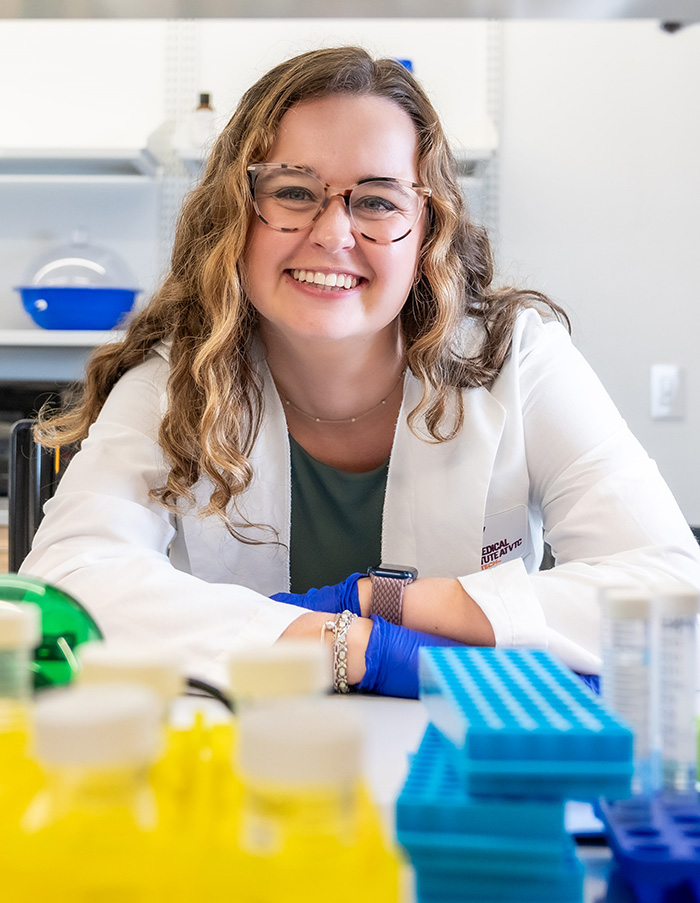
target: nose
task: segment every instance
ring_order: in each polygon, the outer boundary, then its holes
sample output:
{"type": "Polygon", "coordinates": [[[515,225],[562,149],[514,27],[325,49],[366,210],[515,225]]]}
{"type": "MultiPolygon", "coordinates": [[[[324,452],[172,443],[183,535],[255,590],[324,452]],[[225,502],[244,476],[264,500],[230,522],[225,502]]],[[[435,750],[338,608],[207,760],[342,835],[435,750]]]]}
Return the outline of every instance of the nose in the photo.
{"type": "Polygon", "coordinates": [[[326,206],[312,225],[310,238],[313,243],[331,252],[337,252],[354,247],[355,241],[351,223],[344,198],[340,195],[336,195],[330,198],[326,206]]]}

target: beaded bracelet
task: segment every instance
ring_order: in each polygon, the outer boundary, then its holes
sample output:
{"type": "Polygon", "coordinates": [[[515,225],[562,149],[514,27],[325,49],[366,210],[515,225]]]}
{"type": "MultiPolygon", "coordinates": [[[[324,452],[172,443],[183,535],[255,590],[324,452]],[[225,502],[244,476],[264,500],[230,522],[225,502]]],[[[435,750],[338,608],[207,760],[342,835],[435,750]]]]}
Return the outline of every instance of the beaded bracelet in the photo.
{"type": "Polygon", "coordinates": [[[349,693],[349,686],[347,676],[347,634],[352,622],[358,616],[349,610],[345,610],[323,624],[321,634],[321,643],[325,638],[326,629],[333,632],[333,684],[335,692],[342,693],[349,693]]]}

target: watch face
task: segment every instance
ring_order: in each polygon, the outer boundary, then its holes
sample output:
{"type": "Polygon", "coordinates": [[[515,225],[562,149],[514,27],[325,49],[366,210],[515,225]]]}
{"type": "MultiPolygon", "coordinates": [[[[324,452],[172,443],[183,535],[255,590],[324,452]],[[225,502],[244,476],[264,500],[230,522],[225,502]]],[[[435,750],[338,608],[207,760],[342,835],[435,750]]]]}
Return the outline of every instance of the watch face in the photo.
{"type": "Polygon", "coordinates": [[[368,569],[368,574],[391,579],[403,580],[408,582],[412,582],[416,580],[418,575],[417,569],[411,567],[391,564],[382,564],[368,569]]]}

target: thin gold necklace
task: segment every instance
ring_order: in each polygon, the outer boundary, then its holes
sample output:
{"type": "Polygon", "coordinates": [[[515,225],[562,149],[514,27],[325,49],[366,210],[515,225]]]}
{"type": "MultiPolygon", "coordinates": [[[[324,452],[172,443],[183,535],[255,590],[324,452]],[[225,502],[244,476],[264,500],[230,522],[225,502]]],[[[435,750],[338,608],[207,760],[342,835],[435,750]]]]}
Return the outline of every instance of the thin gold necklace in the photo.
{"type": "Polygon", "coordinates": [[[363,413],[351,418],[343,419],[326,419],[314,416],[303,410],[278,392],[280,398],[286,406],[293,409],[305,417],[318,423],[337,424],[350,423],[354,423],[366,417],[373,412],[381,407],[386,405],[388,400],[403,380],[404,373],[402,371],[397,382],[393,387],[386,397],[381,400],[375,405],[363,413]]]}

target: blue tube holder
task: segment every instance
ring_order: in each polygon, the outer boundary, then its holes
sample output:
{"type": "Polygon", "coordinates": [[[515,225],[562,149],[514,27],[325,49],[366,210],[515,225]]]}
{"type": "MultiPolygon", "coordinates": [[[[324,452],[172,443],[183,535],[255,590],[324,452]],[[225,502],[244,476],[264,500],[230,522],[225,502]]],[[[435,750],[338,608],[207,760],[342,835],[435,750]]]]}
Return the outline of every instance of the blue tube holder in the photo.
{"type": "Polygon", "coordinates": [[[700,903],[700,799],[697,794],[676,797],[659,794],[643,800],[599,801],[597,807],[618,872],[632,892],[637,903],[666,903],[670,900],[682,900],[686,903],[700,903]]]}
{"type": "Polygon", "coordinates": [[[591,800],[598,797],[619,798],[630,796],[633,733],[630,727],[605,707],[599,697],[582,684],[579,678],[545,650],[462,647],[426,647],[420,650],[419,667],[420,693],[431,721],[451,743],[452,760],[470,795],[538,797],[542,798],[591,800]]]}

